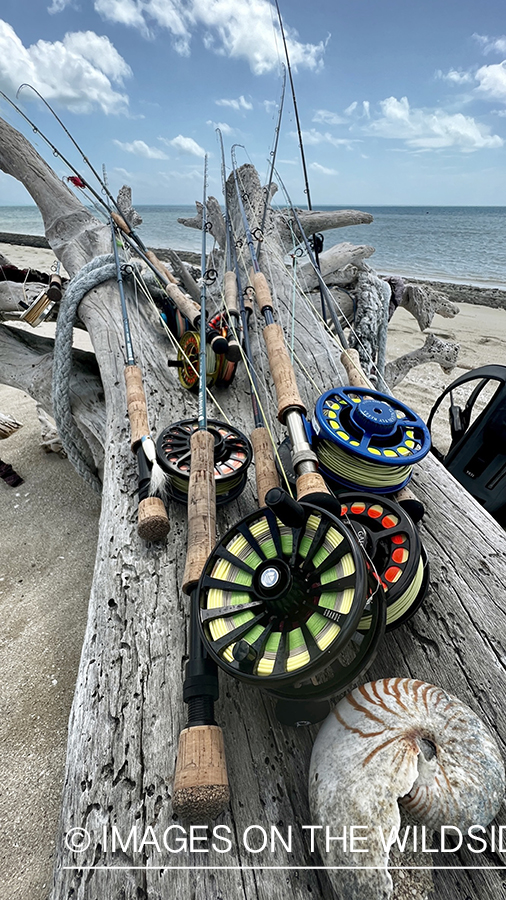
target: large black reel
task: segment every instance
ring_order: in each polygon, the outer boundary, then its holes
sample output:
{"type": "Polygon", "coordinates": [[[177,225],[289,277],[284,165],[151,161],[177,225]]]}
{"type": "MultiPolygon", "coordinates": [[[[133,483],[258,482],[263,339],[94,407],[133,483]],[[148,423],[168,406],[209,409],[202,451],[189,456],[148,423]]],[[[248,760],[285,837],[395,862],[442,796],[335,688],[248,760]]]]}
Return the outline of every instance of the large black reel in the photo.
{"type": "MultiPolygon", "coordinates": [[[[252,459],[252,448],[249,440],[241,431],[217,420],[209,419],[208,430],[213,434],[215,442],[214,460],[215,464],[216,505],[223,505],[238,497],[244,488],[247,480],[247,471],[252,459]]],[[[172,499],[187,504],[191,457],[191,436],[198,428],[198,419],[186,419],[178,422],[167,428],[160,434],[156,443],[157,457],[158,461],[169,477],[169,492],[172,499]]]]}
{"type": "MultiPolygon", "coordinates": [[[[368,599],[368,577],[361,549],[348,530],[337,517],[312,503],[301,502],[302,521],[291,527],[285,524],[268,507],[255,511],[228,532],[209,557],[198,587],[202,636],[207,652],[229,674],[249,684],[266,689],[282,700],[310,703],[323,700],[343,689],[368,666],[384,628],[385,610],[382,588],[378,585],[371,607],[373,621],[366,637],[356,633],[368,599]],[[358,637],[360,646],[351,663],[337,660],[343,650],[349,655],[352,636],[358,637]]],[[[303,721],[320,720],[322,704],[315,702],[316,718],[302,712],[303,721]]],[[[300,721],[299,707],[294,706],[293,722],[300,721]]]]}
{"type": "Polygon", "coordinates": [[[445,396],[450,395],[449,423],[451,432],[451,444],[446,456],[434,449],[435,454],[453,475],[483,507],[506,528],[506,366],[491,365],[478,368],[459,377],[443,391],[431,410],[427,423],[430,432],[434,416],[445,396]],[[472,415],[479,399],[490,382],[497,382],[497,389],[486,406],[471,423],[472,415]],[[463,408],[454,403],[453,392],[471,381],[477,382],[463,408]]]}
{"type": "MultiPolygon", "coordinates": [[[[426,555],[417,531],[412,521],[400,505],[387,497],[361,492],[338,493],[343,521],[352,530],[363,549],[374,578],[379,581],[384,591],[387,605],[386,630],[391,631],[403,624],[417,612],[425,596],[429,581],[429,569],[426,555]]],[[[367,631],[370,626],[370,614],[366,612],[358,626],[359,630],[367,631]]]]}

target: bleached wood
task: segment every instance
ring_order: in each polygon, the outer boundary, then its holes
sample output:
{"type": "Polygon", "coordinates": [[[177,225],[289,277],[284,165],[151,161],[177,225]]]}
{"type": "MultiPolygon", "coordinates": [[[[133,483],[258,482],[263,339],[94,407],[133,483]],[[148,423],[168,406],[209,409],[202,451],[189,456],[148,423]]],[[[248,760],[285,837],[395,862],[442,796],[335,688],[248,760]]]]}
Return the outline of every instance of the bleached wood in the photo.
{"type": "MultiPolygon", "coordinates": [[[[165,545],[145,545],[136,533],[135,461],[129,449],[119,297],[114,285],[105,285],[85,297],[79,310],[94,346],[102,383],[95,382],[95,398],[104,391],[106,418],[96,430],[106,448],[102,512],[88,622],[70,724],[60,829],[56,839],[53,900],[112,900],[233,898],[237,900],[321,900],[333,896],[324,871],[231,870],[223,866],[321,865],[319,855],[311,855],[302,824],[308,824],[307,775],[313,729],[283,729],[276,721],[270,697],[224,677],[215,715],[223,727],[231,791],[231,809],[220,821],[231,829],[231,853],[173,854],[151,843],[134,853],[131,845],[115,854],[101,837],[115,825],[126,836],[135,825],[141,836],[149,825],[160,836],[172,825],[171,784],[178,733],[184,722],[181,675],[186,646],[187,608],[180,587],[186,543],[186,510],[173,504],[171,540],[165,545]],[[254,824],[293,829],[292,852],[250,854],[241,843],[245,829],[254,824]],[[89,851],[75,855],[65,847],[64,835],[73,827],[88,828],[94,839],[89,851]],[[197,863],[201,869],[173,868],[197,863]]],[[[504,532],[430,456],[418,469],[414,482],[428,509],[421,533],[432,565],[431,591],[424,605],[411,622],[386,637],[368,677],[405,676],[436,682],[471,705],[495,733],[503,753],[506,749],[506,709],[498,700],[506,694],[506,614],[503,601],[506,576],[506,539],[504,532]]],[[[26,183],[41,209],[49,239],[71,274],[96,253],[109,252],[109,231],[84,209],[20,136],[0,121],[0,167],[26,183]]],[[[143,351],[144,381],[153,430],[195,414],[195,398],[181,389],[174,374],[166,369],[167,344],[151,316],[142,306],[135,336],[143,351]]],[[[334,347],[325,343],[306,305],[297,300],[294,347],[318,385],[325,389],[345,378],[334,347]]],[[[15,329],[1,326],[0,339],[12,348],[9,364],[0,366],[0,379],[34,381],[33,390],[46,395],[52,357],[38,344],[4,334],[15,329]],[[23,360],[32,362],[36,353],[38,371],[22,374],[23,360]]],[[[288,324],[293,296],[274,219],[270,216],[260,262],[272,289],[277,321],[288,324]]],[[[496,871],[435,872],[438,899],[468,896],[476,900],[502,900],[501,879],[496,871]]],[[[247,431],[252,424],[248,383],[241,369],[222,401],[236,425],[247,431]]],[[[218,515],[219,534],[256,506],[250,486],[239,500],[218,515]]],[[[262,210],[263,193],[250,168],[241,174],[249,182],[253,209],[262,210]]],[[[298,383],[305,404],[311,411],[318,392],[302,375],[298,383]]],[[[252,328],[253,352],[260,361],[263,345],[252,328]]],[[[451,860],[474,866],[477,861],[463,851],[451,860]]],[[[271,423],[275,403],[270,385],[265,396],[271,423]]]]}
{"type": "MultiPolygon", "coordinates": [[[[321,273],[328,285],[343,284],[341,272],[347,266],[360,264],[365,259],[370,257],[375,251],[373,247],[364,245],[356,246],[348,242],[334,245],[320,254],[319,259],[321,273]]],[[[299,267],[299,276],[304,279],[308,290],[313,290],[318,287],[319,282],[311,263],[306,263],[299,267]]]]}

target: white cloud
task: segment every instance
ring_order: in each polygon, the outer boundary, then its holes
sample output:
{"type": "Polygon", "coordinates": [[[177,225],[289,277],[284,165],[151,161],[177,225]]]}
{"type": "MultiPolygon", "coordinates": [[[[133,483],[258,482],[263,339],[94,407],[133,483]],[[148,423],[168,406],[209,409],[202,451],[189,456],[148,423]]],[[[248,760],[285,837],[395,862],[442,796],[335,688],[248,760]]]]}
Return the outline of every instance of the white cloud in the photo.
{"type": "Polygon", "coordinates": [[[124,151],[140,157],[151,159],[168,159],[167,155],[160,149],[151,147],[141,140],[135,140],[130,143],[124,143],[114,138],[114,143],[124,151]]]}
{"type": "Polygon", "coordinates": [[[506,36],[501,36],[496,38],[492,38],[487,36],[474,33],[473,37],[481,46],[485,54],[492,52],[506,53],[506,36]]]}
{"type": "Polygon", "coordinates": [[[506,59],[502,62],[494,65],[484,66],[479,69],[476,74],[476,78],[479,82],[479,86],[476,88],[476,92],[483,94],[487,99],[501,100],[506,101],[506,59]]]}
{"type": "Polygon", "coordinates": [[[321,109],[316,111],[313,117],[312,121],[318,123],[333,125],[345,124],[347,121],[346,119],[333,112],[321,109]]]}
{"type": "MultiPolygon", "coordinates": [[[[192,34],[199,28],[205,48],[220,55],[247,60],[253,72],[257,75],[278,69],[281,36],[274,5],[268,0],[95,0],[95,8],[105,19],[136,28],[146,37],[153,36],[153,27],[165,28],[172,34],[176,51],[184,55],[189,55],[192,34]]],[[[284,23],[289,55],[292,67],[304,66],[314,71],[321,67],[326,41],[313,44],[300,42],[296,31],[284,23]]]]}
{"type": "Polygon", "coordinates": [[[345,115],[350,115],[354,112],[358,105],[357,101],[353,101],[344,111],[345,115]]]}
{"type": "Polygon", "coordinates": [[[363,129],[366,133],[385,138],[405,140],[407,145],[414,148],[437,149],[453,146],[469,151],[479,149],[500,147],[505,142],[497,135],[491,135],[488,127],[478,124],[472,117],[461,114],[448,114],[441,110],[432,111],[414,108],[410,108],[408,100],[405,96],[398,101],[394,96],[380,102],[382,116],[372,121],[363,129]]]}
{"type": "Polygon", "coordinates": [[[174,148],[183,153],[201,158],[205,158],[205,150],[195,141],[190,137],[186,137],[180,134],[173,139],[159,138],[159,139],[168,146],[174,147],[174,148]]]}
{"type": "Polygon", "coordinates": [[[49,7],[47,9],[50,14],[53,14],[61,12],[67,6],[71,4],[72,0],[52,0],[52,5],[49,7]]]}
{"type": "Polygon", "coordinates": [[[244,110],[253,110],[253,105],[249,100],[248,102],[242,94],[238,99],[220,99],[215,101],[216,105],[227,107],[231,108],[237,111],[244,110]]]}
{"type": "Polygon", "coordinates": [[[229,136],[234,134],[235,130],[230,126],[226,123],[220,122],[215,122],[212,120],[207,120],[206,124],[213,127],[215,129],[219,128],[223,135],[227,135],[229,136]]]}
{"type": "Polygon", "coordinates": [[[28,47],[24,46],[10,25],[0,19],[0,85],[6,93],[14,94],[20,83],[29,82],[49,101],[56,101],[73,112],[88,113],[98,105],[106,114],[125,113],[128,109],[128,96],[115,90],[112,83],[122,86],[124,79],[131,76],[131,69],[106,36],[100,36],[91,31],[67,33],[62,41],[51,42],[40,40],[28,47]]]}
{"type": "MultiPolygon", "coordinates": [[[[336,147],[345,146],[349,147],[358,139],[342,138],[335,138],[328,132],[323,133],[318,131],[314,128],[309,131],[302,131],[302,139],[304,144],[311,145],[317,145],[323,143],[328,143],[336,147]]],[[[290,137],[298,140],[298,136],[296,132],[290,132],[290,137]]]]}
{"type": "Polygon", "coordinates": [[[309,168],[317,172],[325,175],[334,176],[338,174],[336,170],[325,167],[315,162],[310,164],[309,168]]]}
{"type": "Polygon", "coordinates": [[[467,71],[468,72],[452,69],[445,73],[441,70],[436,70],[435,77],[440,80],[444,80],[457,85],[468,84],[473,82],[474,78],[471,72],[467,71]]]}

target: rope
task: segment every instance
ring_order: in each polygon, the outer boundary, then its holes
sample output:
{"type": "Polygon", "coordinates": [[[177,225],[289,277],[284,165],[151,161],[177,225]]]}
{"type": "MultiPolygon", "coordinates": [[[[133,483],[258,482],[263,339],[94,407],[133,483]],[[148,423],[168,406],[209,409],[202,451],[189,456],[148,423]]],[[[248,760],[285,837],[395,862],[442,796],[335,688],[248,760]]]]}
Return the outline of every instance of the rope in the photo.
{"type": "Polygon", "coordinates": [[[54,351],[52,393],[53,413],[63,447],[70,461],[78,473],[97,493],[101,493],[102,487],[89,447],[76,424],[72,411],[70,393],[70,380],[72,365],[73,328],[79,304],[87,293],[101,284],[116,277],[116,270],[113,254],[105,254],[97,257],[85,265],[68,284],[61,301],[56,329],[54,351]]]}

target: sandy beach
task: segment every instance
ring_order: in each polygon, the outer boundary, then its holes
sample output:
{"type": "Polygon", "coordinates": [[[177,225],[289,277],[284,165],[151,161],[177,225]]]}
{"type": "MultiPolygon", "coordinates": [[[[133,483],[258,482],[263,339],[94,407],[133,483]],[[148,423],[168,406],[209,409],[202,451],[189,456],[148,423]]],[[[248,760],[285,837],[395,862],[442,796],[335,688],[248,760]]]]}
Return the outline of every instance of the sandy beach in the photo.
{"type": "MultiPolygon", "coordinates": [[[[4,836],[0,873],[0,900],[42,900],[48,896],[64,769],[67,725],[87,615],[87,601],[92,578],[101,501],[79,478],[67,460],[40,448],[40,431],[34,403],[24,392],[0,385],[0,411],[13,414],[24,426],[0,445],[0,454],[25,480],[17,489],[0,482],[0,500],[2,512],[2,541],[0,551],[0,599],[2,614],[0,629],[0,690],[2,709],[0,740],[3,774],[0,807],[4,836]]],[[[396,388],[396,394],[425,418],[442,389],[464,371],[489,363],[503,364],[506,333],[506,308],[460,302],[458,316],[449,320],[436,315],[429,331],[442,338],[461,343],[458,366],[449,374],[433,363],[414,369],[396,388]]],[[[425,339],[413,318],[402,308],[395,313],[389,330],[388,359],[393,359],[422,345],[425,339]]],[[[0,251],[19,267],[31,266],[49,272],[55,256],[49,250],[0,244],[0,251]]],[[[466,299],[473,297],[473,289],[465,286],[466,299]]],[[[459,284],[452,295],[465,293],[459,284]]],[[[506,291],[497,300],[505,301],[506,291]]]]}

